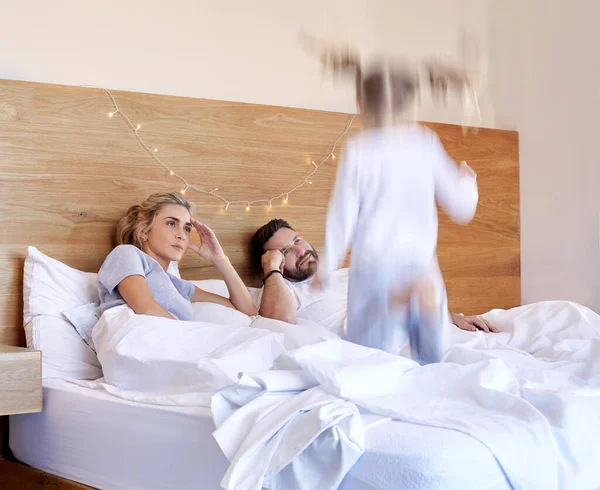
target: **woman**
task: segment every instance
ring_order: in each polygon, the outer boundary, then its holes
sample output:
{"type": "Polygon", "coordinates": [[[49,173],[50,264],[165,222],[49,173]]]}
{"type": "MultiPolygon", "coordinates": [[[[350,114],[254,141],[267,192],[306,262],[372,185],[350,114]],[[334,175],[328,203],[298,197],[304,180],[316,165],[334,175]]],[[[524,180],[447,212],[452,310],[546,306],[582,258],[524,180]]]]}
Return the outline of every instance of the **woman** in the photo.
{"type": "Polygon", "coordinates": [[[117,247],[108,255],[99,272],[98,277],[101,312],[125,303],[137,313],[189,321],[193,319],[192,302],[211,302],[234,308],[248,315],[259,314],[248,290],[224,253],[213,231],[192,217],[193,205],[178,193],[159,193],[149,196],[142,204],[132,206],[119,222],[117,229],[117,247]],[[180,279],[167,272],[170,263],[180,261],[188,248],[201,257],[211,262],[223,276],[230,294],[230,299],[200,289],[191,282],[180,279]],[[189,241],[193,229],[198,233],[201,243],[199,247],[189,241]]]}

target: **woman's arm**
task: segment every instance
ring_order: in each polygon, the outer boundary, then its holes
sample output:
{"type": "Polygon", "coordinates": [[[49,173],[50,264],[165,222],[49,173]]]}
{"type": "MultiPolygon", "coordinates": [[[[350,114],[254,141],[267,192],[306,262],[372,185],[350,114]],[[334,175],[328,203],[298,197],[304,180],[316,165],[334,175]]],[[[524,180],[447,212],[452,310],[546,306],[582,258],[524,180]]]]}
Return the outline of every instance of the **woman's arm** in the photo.
{"type": "Polygon", "coordinates": [[[219,304],[227,307],[234,308],[234,307],[230,300],[224,297],[217,294],[208,292],[199,288],[196,285],[194,294],[190,301],[195,302],[207,302],[219,304]]]}
{"type": "Polygon", "coordinates": [[[220,296],[197,289],[191,301],[207,301],[233,307],[243,313],[250,315],[258,315],[258,310],[253,301],[250,293],[225,254],[214,232],[206,225],[192,218],[192,223],[198,233],[201,243],[199,247],[191,243],[187,246],[203,258],[210,261],[222,275],[228,289],[230,296],[229,300],[220,296]]]}
{"type": "MultiPolygon", "coordinates": [[[[193,296],[191,299],[192,302],[207,302],[219,304],[227,307],[234,308],[250,316],[258,314],[258,311],[251,297],[250,298],[251,304],[245,303],[245,299],[242,294],[241,302],[239,296],[236,297],[237,304],[241,306],[237,308],[233,301],[217,294],[205,291],[195,286],[195,291],[193,296]]],[[[227,287],[231,294],[232,288],[235,292],[235,288],[239,286],[239,284],[235,284],[232,286],[225,280],[227,287]]],[[[238,275],[237,278],[241,284],[243,291],[248,292],[248,297],[250,294],[238,275]]],[[[235,283],[235,278],[233,278],[235,283]]]]}
{"type": "Polygon", "coordinates": [[[120,282],[117,287],[118,291],[130,308],[137,314],[143,314],[174,319],[174,317],[155,300],[150,292],[146,282],[145,277],[138,275],[133,275],[127,277],[120,282]]]}
{"type": "Polygon", "coordinates": [[[227,256],[223,255],[224,256],[212,262],[222,275],[230,294],[230,303],[238,310],[248,315],[252,316],[258,314],[258,310],[252,298],[248,289],[245,285],[235,269],[230,262],[227,256]]]}

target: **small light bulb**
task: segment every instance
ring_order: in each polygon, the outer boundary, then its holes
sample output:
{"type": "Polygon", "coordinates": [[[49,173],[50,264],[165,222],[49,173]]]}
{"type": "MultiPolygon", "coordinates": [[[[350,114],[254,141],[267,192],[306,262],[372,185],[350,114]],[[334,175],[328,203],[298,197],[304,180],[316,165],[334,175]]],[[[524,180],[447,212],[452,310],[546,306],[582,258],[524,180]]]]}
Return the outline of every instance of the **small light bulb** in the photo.
{"type": "Polygon", "coordinates": [[[185,193],[187,189],[182,189],[181,192],[181,194],[185,194],[185,193]]]}
{"type": "Polygon", "coordinates": [[[331,156],[331,158],[335,160],[336,158],[335,154],[332,153],[331,156]]]}
{"type": "Polygon", "coordinates": [[[108,116],[109,114],[109,117],[113,117],[114,115],[114,113],[113,112],[109,112],[108,116]]]}
{"type": "Polygon", "coordinates": [[[312,184],[312,181],[308,181],[309,184],[312,184]]]}
{"type": "Polygon", "coordinates": [[[247,205],[246,207],[246,211],[249,211],[250,209],[250,205],[247,205]]]}
{"type": "Polygon", "coordinates": [[[269,208],[272,208],[272,203],[273,202],[269,201],[269,208]]]}
{"type": "Polygon", "coordinates": [[[171,176],[175,174],[174,173],[171,169],[170,174],[171,176]]]}
{"type": "Polygon", "coordinates": [[[154,152],[158,152],[158,148],[154,148],[154,152]]]}
{"type": "Polygon", "coordinates": [[[285,197],[283,202],[286,203],[288,202],[289,196],[286,192],[285,197]]]}
{"type": "Polygon", "coordinates": [[[141,129],[141,125],[139,123],[136,128],[137,130],[141,129]]]}
{"type": "Polygon", "coordinates": [[[229,207],[230,203],[228,202],[225,207],[226,212],[227,211],[229,207]]]}

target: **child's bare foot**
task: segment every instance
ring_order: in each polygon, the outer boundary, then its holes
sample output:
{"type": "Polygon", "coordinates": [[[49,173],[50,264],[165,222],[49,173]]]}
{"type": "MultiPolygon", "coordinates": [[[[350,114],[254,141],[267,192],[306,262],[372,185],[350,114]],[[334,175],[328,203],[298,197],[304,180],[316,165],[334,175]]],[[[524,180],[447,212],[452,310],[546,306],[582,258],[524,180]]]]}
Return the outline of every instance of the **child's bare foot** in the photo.
{"type": "Polygon", "coordinates": [[[409,305],[412,296],[416,295],[421,313],[431,320],[435,322],[439,320],[440,299],[436,281],[433,277],[427,277],[412,285],[401,289],[391,289],[389,296],[390,309],[398,309],[409,305]]]}
{"type": "Polygon", "coordinates": [[[389,294],[389,305],[391,309],[398,309],[408,305],[412,294],[414,289],[413,287],[409,287],[402,289],[392,289],[389,294]]]}
{"type": "Polygon", "coordinates": [[[421,313],[431,320],[435,322],[439,321],[439,310],[440,306],[439,301],[439,295],[435,281],[431,278],[427,278],[418,283],[416,291],[419,301],[419,305],[421,313]]]}

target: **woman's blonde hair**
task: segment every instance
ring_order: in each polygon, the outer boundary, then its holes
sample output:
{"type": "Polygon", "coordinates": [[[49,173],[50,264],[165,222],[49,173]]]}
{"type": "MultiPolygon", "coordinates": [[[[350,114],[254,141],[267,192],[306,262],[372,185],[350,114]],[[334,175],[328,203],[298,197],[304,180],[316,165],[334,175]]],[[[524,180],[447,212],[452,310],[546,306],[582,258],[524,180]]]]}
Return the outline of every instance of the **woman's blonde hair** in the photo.
{"type": "Polygon", "coordinates": [[[178,193],[156,193],[149,196],[145,201],[138,205],[131,206],[124,217],[120,219],[117,228],[116,237],[117,245],[128,244],[133,245],[142,250],[148,234],[154,223],[156,216],[163,206],[169,204],[179,205],[185,207],[191,215],[194,208],[194,204],[186,200],[182,194],[178,193]]]}

